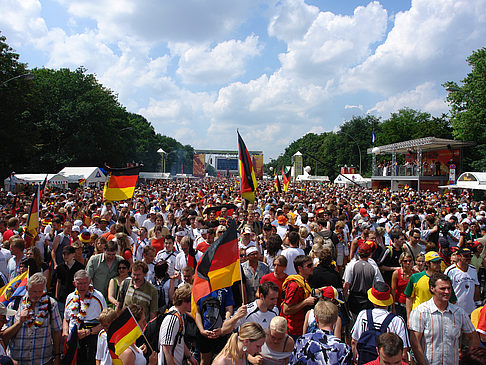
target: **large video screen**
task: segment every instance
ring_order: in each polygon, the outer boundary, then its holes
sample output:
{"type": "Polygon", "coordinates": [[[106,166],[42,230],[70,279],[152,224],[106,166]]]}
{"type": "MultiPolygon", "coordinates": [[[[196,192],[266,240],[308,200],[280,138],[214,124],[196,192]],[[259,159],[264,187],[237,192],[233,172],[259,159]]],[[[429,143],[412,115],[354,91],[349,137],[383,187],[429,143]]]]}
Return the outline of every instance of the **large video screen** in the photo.
{"type": "Polygon", "coordinates": [[[237,171],[238,169],[238,158],[217,158],[216,161],[216,170],[226,170],[237,171]]]}

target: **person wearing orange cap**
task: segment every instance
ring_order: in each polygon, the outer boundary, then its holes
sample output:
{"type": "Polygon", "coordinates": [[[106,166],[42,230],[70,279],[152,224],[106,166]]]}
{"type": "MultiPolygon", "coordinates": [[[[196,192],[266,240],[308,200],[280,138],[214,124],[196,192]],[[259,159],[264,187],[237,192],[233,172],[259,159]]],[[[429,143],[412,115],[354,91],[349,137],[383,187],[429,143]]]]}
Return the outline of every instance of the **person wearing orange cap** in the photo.
{"type": "Polygon", "coordinates": [[[288,220],[286,216],[282,214],[283,215],[279,215],[277,219],[278,224],[277,229],[277,234],[280,235],[281,238],[284,239],[284,237],[287,232],[288,228],[287,224],[288,220]]]}

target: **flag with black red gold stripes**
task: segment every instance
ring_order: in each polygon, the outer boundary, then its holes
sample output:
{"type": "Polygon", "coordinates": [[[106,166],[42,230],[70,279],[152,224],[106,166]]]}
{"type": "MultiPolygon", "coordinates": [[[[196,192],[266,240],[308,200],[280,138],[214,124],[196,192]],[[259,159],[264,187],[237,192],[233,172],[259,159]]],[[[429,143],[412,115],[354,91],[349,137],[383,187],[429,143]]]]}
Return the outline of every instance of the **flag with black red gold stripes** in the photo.
{"type": "Polygon", "coordinates": [[[107,179],[105,183],[103,194],[103,199],[110,201],[119,201],[129,199],[133,197],[134,192],[138,179],[140,168],[140,166],[124,168],[113,168],[106,166],[105,169],[107,172],[107,179]]]}

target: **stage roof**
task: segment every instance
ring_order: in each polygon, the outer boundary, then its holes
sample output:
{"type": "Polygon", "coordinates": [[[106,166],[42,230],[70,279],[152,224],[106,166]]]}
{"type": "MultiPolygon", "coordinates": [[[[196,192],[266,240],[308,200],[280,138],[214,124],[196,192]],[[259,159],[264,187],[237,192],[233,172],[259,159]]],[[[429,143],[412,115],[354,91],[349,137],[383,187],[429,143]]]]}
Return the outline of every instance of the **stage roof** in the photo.
{"type": "Polygon", "coordinates": [[[424,151],[429,151],[445,149],[450,148],[457,148],[471,146],[475,145],[475,142],[469,142],[457,140],[444,139],[440,138],[430,137],[423,138],[390,144],[367,149],[367,153],[370,154],[374,153],[378,154],[391,153],[393,152],[398,153],[408,153],[409,150],[419,147],[424,151]]]}

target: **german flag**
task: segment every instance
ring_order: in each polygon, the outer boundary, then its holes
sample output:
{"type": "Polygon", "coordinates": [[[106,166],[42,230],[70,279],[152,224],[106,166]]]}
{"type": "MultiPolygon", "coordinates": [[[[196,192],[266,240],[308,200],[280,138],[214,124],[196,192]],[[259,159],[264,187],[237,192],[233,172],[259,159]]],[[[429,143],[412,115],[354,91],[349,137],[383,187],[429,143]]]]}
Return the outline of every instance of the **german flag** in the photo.
{"type": "Polygon", "coordinates": [[[230,217],[232,216],[237,207],[235,204],[224,204],[222,205],[206,207],[203,212],[203,215],[209,214],[212,210],[216,212],[216,217],[219,217],[221,213],[222,208],[226,208],[227,210],[226,215],[230,217]]]}
{"type": "Polygon", "coordinates": [[[128,308],[125,308],[118,318],[112,322],[107,331],[107,339],[109,352],[115,365],[121,365],[122,361],[118,357],[143,334],[137,322],[128,308]]]}
{"type": "Polygon", "coordinates": [[[63,363],[67,365],[76,365],[77,363],[78,338],[78,329],[76,324],[70,332],[66,341],[63,347],[63,352],[64,356],[63,363]]]}
{"type": "Polygon", "coordinates": [[[275,190],[277,193],[281,193],[282,191],[282,189],[280,181],[278,177],[278,175],[275,176],[275,180],[274,187],[275,185],[275,190]]]}
{"type": "Polygon", "coordinates": [[[283,191],[286,192],[287,192],[290,184],[291,176],[291,171],[289,168],[287,172],[285,167],[282,167],[283,185],[283,191]]]}
{"type": "Polygon", "coordinates": [[[197,302],[202,298],[209,294],[213,291],[231,286],[235,282],[241,280],[239,253],[237,237],[236,224],[234,220],[230,219],[228,228],[220,238],[209,246],[197,265],[193,283],[192,296],[192,312],[194,319],[197,311],[197,302]]]}
{"type": "Polygon", "coordinates": [[[256,180],[250,156],[244,142],[240,135],[237,131],[238,135],[239,163],[240,181],[240,193],[243,198],[253,203],[255,200],[255,194],[257,186],[256,180]]]}
{"type": "Polygon", "coordinates": [[[39,203],[41,192],[41,187],[38,185],[32,201],[30,208],[25,231],[24,235],[24,239],[26,243],[27,248],[33,245],[36,240],[37,235],[37,230],[39,226],[39,203]]]}
{"type": "Polygon", "coordinates": [[[107,179],[104,187],[103,196],[104,199],[110,201],[117,201],[129,199],[133,197],[139,174],[140,166],[125,168],[111,168],[105,165],[105,169],[107,172],[107,179]]]}

